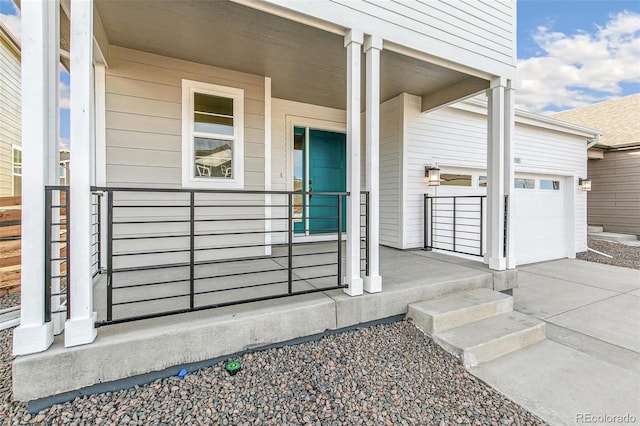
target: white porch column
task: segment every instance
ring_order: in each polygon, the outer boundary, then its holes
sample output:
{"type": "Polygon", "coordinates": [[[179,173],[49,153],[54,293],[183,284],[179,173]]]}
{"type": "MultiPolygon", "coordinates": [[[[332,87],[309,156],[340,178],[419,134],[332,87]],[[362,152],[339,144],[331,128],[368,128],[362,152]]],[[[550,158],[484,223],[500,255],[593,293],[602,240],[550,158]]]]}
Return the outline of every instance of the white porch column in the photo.
{"type": "Polygon", "coordinates": [[[94,89],[93,80],[93,0],[71,0],[71,95],[70,99],[71,115],[70,147],[72,168],[70,183],[70,254],[71,275],[70,292],[71,312],[65,326],[65,347],[91,343],[96,337],[95,323],[97,314],[93,311],[93,302],[91,268],[91,239],[90,235],[91,223],[91,200],[90,185],[92,181],[92,165],[93,161],[92,148],[93,127],[92,123],[94,103],[92,94],[94,89]]]}
{"type": "Polygon", "coordinates": [[[504,194],[509,197],[506,214],[508,221],[507,234],[506,269],[516,269],[516,262],[514,246],[514,228],[512,225],[513,220],[512,211],[514,189],[514,179],[515,175],[514,168],[514,163],[515,115],[515,89],[513,80],[507,80],[504,95],[504,126],[505,130],[504,151],[504,194]]]}
{"type": "Polygon", "coordinates": [[[363,33],[352,29],[345,37],[345,46],[347,50],[347,191],[351,193],[347,200],[347,229],[346,252],[346,272],[345,283],[350,286],[344,291],[351,296],[363,294],[363,281],[360,275],[360,146],[361,138],[360,117],[361,99],[360,95],[361,57],[363,38],[363,33]]]}
{"type": "Polygon", "coordinates": [[[371,293],[380,292],[382,288],[382,278],[379,273],[379,160],[380,108],[380,53],[383,44],[381,37],[367,36],[365,40],[364,49],[366,56],[366,167],[366,187],[369,192],[369,213],[368,217],[369,251],[369,273],[364,279],[364,290],[371,293]]]}
{"type": "Polygon", "coordinates": [[[50,184],[50,169],[57,171],[57,165],[50,162],[56,157],[57,137],[58,103],[57,99],[59,50],[59,1],[23,0],[21,4],[22,29],[22,127],[23,169],[27,178],[22,181],[22,236],[21,323],[14,331],[13,355],[22,355],[46,350],[53,341],[53,327],[51,321],[45,321],[45,300],[44,279],[45,257],[44,225],[45,209],[45,185],[50,184]]]}
{"type": "Polygon", "coordinates": [[[485,261],[492,270],[506,270],[506,263],[504,252],[504,211],[505,175],[505,113],[504,96],[506,81],[502,78],[496,78],[491,83],[490,87],[487,91],[488,97],[487,155],[487,239],[486,256],[485,261]]]}

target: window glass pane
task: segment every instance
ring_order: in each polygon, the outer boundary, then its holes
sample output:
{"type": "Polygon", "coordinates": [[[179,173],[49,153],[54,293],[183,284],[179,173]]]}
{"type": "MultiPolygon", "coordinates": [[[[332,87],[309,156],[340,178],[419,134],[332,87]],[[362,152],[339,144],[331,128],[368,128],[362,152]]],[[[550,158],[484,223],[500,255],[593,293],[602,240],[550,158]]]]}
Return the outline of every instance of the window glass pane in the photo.
{"type": "Polygon", "coordinates": [[[194,131],[199,132],[224,135],[233,135],[233,100],[234,99],[198,93],[194,94],[194,131]]]}
{"type": "Polygon", "coordinates": [[[22,151],[19,149],[13,148],[13,174],[16,175],[21,175],[22,173],[22,151]]]}
{"type": "Polygon", "coordinates": [[[441,185],[450,186],[466,186],[471,187],[471,175],[449,174],[441,174],[440,179],[441,177],[441,185]]]}
{"type": "Polygon", "coordinates": [[[547,190],[559,190],[560,188],[560,181],[556,180],[549,180],[541,179],[540,182],[540,189],[547,190]]]}
{"type": "Polygon", "coordinates": [[[194,137],[195,155],[195,177],[199,177],[232,178],[233,176],[231,164],[232,164],[232,157],[233,141],[214,139],[202,138],[194,137]]]}
{"type": "Polygon", "coordinates": [[[17,176],[13,176],[13,194],[14,196],[18,196],[21,195],[21,184],[22,178],[23,177],[15,175],[17,176]]]}
{"type": "MultiPolygon", "coordinates": [[[[293,184],[293,191],[298,191],[302,192],[304,189],[303,183],[304,175],[304,129],[297,128],[294,135],[293,158],[294,165],[293,184]]],[[[303,211],[303,202],[304,198],[302,194],[294,196],[294,205],[293,216],[295,221],[302,221],[303,211]]]]}
{"type": "Polygon", "coordinates": [[[479,176],[479,187],[487,187],[487,176],[479,176]]]}
{"type": "Polygon", "coordinates": [[[534,189],[535,187],[535,179],[519,178],[515,178],[514,181],[514,188],[529,189],[534,189]]]}

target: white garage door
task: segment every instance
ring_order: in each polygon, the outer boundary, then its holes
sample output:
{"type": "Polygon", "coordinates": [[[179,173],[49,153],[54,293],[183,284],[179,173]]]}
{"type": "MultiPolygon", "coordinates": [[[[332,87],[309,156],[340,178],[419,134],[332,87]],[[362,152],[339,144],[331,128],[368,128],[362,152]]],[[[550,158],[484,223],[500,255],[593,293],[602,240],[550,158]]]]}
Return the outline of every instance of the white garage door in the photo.
{"type": "Polygon", "coordinates": [[[516,175],[512,209],[512,224],[514,228],[515,238],[514,247],[517,265],[555,259],[567,257],[567,246],[566,211],[565,204],[566,196],[565,179],[560,177],[538,176],[534,175],[524,176],[516,175]]]}

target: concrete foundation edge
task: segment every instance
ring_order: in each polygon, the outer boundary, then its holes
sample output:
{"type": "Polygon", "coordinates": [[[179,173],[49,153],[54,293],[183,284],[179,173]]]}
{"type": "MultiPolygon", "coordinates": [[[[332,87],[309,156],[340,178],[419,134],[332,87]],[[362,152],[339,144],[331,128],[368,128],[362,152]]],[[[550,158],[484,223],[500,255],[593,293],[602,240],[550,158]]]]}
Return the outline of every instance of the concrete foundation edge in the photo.
{"type": "Polygon", "coordinates": [[[83,396],[100,393],[117,391],[151,383],[156,380],[176,376],[181,369],[185,368],[189,374],[204,368],[207,368],[224,361],[242,356],[247,353],[262,351],[281,347],[297,345],[313,341],[317,341],[325,337],[354,330],[402,321],[405,315],[402,314],[338,329],[328,330],[313,335],[301,337],[241,351],[235,353],[206,360],[173,366],[160,370],[103,383],[98,383],[93,385],[47,397],[28,401],[27,406],[29,413],[34,414],[53,405],[67,402],[83,396]]]}

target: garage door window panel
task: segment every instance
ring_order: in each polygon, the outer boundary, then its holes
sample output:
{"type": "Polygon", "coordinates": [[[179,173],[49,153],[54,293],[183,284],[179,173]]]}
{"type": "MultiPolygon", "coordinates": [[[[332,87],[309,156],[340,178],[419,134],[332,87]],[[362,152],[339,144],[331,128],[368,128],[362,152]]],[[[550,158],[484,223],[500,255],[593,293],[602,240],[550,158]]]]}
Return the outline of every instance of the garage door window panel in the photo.
{"type": "Polygon", "coordinates": [[[552,190],[556,191],[560,190],[560,181],[556,180],[552,180],[542,179],[540,181],[540,189],[543,190],[552,190]]]}
{"type": "Polygon", "coordinates": [[[514,183],[514,188],[519,189],[535,189],[535,179],[527,178],[515,178],[514,183]]]}

